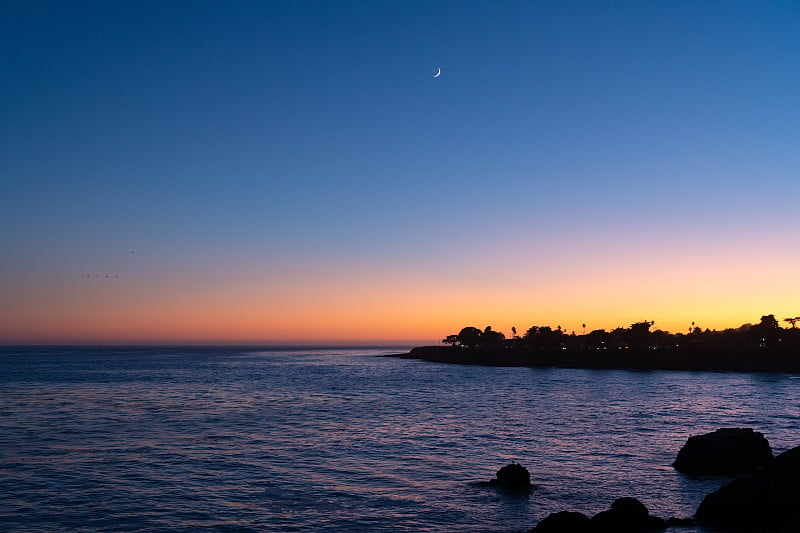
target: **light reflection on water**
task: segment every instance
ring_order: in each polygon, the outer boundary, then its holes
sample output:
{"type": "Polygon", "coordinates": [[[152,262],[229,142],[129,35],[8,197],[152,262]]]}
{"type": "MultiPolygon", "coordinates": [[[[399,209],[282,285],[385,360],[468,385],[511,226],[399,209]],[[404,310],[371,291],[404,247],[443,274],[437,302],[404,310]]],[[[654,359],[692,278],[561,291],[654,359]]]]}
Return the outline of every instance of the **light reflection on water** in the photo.
{"type": "Polygon", "coordinates": [[[549,513],[566,509],[595,513],[620,496],[638,496],[657,516],[690,516],[704,494],[717,487],[721,480],[690,480],[669,466],[687,436],[722,427],[749,426],[765,433],[777,452],[800,444],[796,431],[800,409],[798,376],[707,373],[465,367],[374,357],[378,350],[254,351],[146,348],[127,350],[0,351],[0,483],[8,495],[0,504],[0,524],[4,531],[110,530],[371,531],[516,531],[528,529],[549,513]],[[512,497],[475,485],[512,460],[527,465],[538,488],[528,496],[512,497]]]}

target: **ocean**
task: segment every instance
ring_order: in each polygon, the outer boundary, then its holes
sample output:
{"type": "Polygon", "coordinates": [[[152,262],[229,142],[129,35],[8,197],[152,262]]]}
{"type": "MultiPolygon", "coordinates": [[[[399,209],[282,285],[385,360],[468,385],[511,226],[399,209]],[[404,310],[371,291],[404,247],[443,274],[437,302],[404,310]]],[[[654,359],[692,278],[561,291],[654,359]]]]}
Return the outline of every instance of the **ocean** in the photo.
{"type": "MultiPolygon", "coordinates": [[[[505,368],[446,365],[377,356],[405,351],[405,347],[358,348],[58,347],[0,348],[0,530],[9,532],[109,531],[374,532],[524,532],[552,512],[571,509],[593,515],[624,495],[639,498],[657,517],[691,517],[704,495],[726,482],[722,479],[693,479],[676,472],[670,465],[687,437],[724,427],[751,427],[764,433],[777,453],[800,444],[800,375],[505,368]],[[535,488],[530,494],[509,495],[479,484],[511,461],[529,469],[535,488]]],[[[689,533],[702,530],[691,527],[673,530],[689,533]]]]}

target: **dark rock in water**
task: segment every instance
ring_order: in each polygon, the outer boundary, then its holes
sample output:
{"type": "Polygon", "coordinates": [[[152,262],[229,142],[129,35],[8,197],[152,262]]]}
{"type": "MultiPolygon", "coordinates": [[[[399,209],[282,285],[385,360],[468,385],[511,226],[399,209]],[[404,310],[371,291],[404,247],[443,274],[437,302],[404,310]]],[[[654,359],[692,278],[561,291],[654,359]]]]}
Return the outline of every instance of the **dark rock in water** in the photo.
{"type": "Polygon", "coordinates": [[[610,510],[600,512],[591,519],[591,531],[601,533],[644,533],[664,530],[667,526],[665,520],[650,515],[648,509],[638,500],[634,498],[618,498],[612,505],[610,510]]]}
{"type": "MultiPolygon", "coordinates": [[[[662,531],[668,528],[667,522],[660,518],[650,515],[646,506],[636,499],[627,497],[615,500],[610,509],[599,513],[590,519],[581,513],[564,511],[550,515],[542,520],[530,533],[648,533],[662,531]]],[[[683,525],[674,522],[673,525],[683,525]]]]}
{"type": "Polygon", "coordinates": [[[592,533],[590,518],[580,512],[560,511],[562,512],[553,513],[549,515],[538,524],[532,531],[532,533],[592,533]]]}
{"type": "Polygon", "coordinates": [[[779,455],[764,468],[758,469],[736,479],[705,497],[694,516],[702,523],[733,528],[738,531],[763,532],[769,531],[792,532],[800,531],[800,454],[800,446],[779,455]]]}
{"type": "Polygon", "coordinates": [[[702,475],[732,475],[741,474],[758,467],[763,466],[773,459],[772,451],[768,442],[762,433],[756,432],[749,428],[723,428],[710,433],[690,437],[679,452],[673,465],[677,471],[689,474],[702,475]]]}
{"type": "Polygon", "coordinates": [[[610,510],[629,517],[636,520],[643,520],[649,516],[649,512],[645,505],[641,503],[638,499],[630,497],[616,499],[613,503],[610,510]]]}
{"type": "Polygon", "coordinates": [[[512,463],[499,469],[496,475],[496,479],[491,480],[489,484],[511,491],[529,491],[532,487],[528,470],[518,463],[512,463]]]}

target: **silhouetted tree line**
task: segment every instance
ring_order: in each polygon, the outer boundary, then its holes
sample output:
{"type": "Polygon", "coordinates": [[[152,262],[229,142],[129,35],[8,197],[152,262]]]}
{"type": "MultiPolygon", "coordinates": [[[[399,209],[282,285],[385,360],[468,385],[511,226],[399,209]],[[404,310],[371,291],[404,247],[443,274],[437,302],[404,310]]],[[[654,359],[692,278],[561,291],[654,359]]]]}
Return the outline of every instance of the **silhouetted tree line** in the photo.
{"type": "Polygon", "coordinates": [[[701,328],[693,324],[687,333],[672,333],[654,328],[654,321],[642,321],[634,323],[626,328],[619,327],[610,331],[599,329],[578,335],[574,332],[567,334],[559,325],[554,329],[549,326],[530,326],[522,336],[516,335],[516,328],[512,328],[512,335],[509,339],[501,332],[493,330],[491,326],[481,329],[471,326],[465,327],[457,334],[448,335],[442,343],[470,350],[492,350],[503,349],[534,353],[579,352],[591,352],[615,350],[628,350],[636,352],[655,351],[684,352],[729,352],[758,350],[764,353],[796,351],[800,348],[800,330],[797,326],[800,317],[791,317],[782,319],[791,326],[784,329],[773,314],[762,316],[758,324],[745,324],[737,328],[731,328],[719,331],[701,328]]]}

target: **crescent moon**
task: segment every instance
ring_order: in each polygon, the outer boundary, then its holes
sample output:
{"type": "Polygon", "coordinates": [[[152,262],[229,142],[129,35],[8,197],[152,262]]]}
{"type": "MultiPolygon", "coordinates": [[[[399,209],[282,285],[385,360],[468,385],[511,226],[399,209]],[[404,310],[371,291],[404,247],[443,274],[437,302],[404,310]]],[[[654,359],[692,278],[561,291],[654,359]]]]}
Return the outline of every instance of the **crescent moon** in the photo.
{"type": "Polygon", "coordinates": [[[439,77],[441,73],[441,69],[439,68],[437,72],[437,73],[432,77],[437,78],[439,77]]]}

